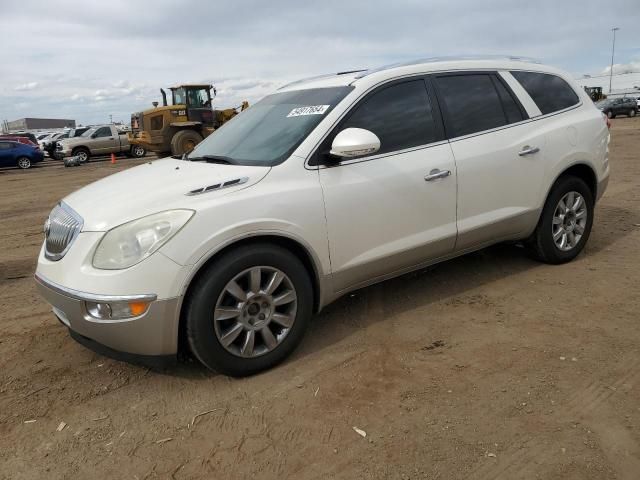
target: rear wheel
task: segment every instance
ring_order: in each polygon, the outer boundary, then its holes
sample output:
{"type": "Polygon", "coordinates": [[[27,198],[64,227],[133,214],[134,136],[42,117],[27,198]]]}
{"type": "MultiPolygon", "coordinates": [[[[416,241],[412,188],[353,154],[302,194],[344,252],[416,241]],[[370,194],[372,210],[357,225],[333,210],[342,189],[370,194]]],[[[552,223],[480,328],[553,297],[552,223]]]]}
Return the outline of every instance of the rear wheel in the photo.
{"type": "Polygon", "coordinates": [[[615,118],[615,116],[611,110],[608,110],[606,114],[609,119],[615,118]]]}
{"type": "Polygon", "coordinates": [[[637,110],[633,109],[629,111],[628,116],[631,117],[635,117],[636,115],[636,111],[637,110]]]}
{"type": "Polygon", "coordinates": [[[17,166],[22,169],[27,169],[31,167],[31,160],[27,157],[19,157],[17,161],[17,166]]]}
{"type": "Polygon", "coordinates": [[[171,149],[172,155],[182,155],[191,152],[197,144],[201,142],[203,138],[199,133],[193,130],[179,130],[173,137],[171,141],[171,149]]]}
{"type": "Polygon", "coordinates": [[[143,146],[137,145],[133,145],[130,151],[131,155],[135,158],[140,158],[145,156],[146,155],[146,151],[143,146]]]}
{"type": "Polygon", "coordinates": [[[313,296],[310,278],[302,262],[295,256],[283,248],[268,244],[257,244],[238,248],[226,254],[207,267],[194,286],[186,307],[186,332],[190,348],[196,357],[208,368],[233,376],[243,376],[250,375],[274,366],[286,358],[300,342],[308,325],[312,311],[313,296]]]}
{"type": "Polygon", "coordinates": [[[581,252],[589,237],[593,221],[594,203],[592,192],[582,179],[570,175],[559,179],[551,190],[543,209],[541,217],[535,231],[529,240],[528,245],[536,257],[541,261],[552,264],[564,263],[572,260],[581,252]]]}

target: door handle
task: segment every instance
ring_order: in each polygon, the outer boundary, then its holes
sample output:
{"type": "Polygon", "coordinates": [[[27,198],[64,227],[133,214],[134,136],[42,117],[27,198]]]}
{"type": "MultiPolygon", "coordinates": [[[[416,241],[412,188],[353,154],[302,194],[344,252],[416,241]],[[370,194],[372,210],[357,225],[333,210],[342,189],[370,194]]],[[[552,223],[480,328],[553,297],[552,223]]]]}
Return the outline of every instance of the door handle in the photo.
{"type": "Polygon", "coordinates": [[[451,175],[451,171],[447,170],[445,170],[433,169],[424,178],[425,181],[432,181],[438,179],[447,177],[451,175]]]}
{"type": "Polygon", "coordinates": [[[528,146],[524,146],[522,150],[518,153],[519,156],[523,156],[527,155],[534,154],[540,151],[541,150],[537,147],[533,147],[526,145],[528,146]]]}

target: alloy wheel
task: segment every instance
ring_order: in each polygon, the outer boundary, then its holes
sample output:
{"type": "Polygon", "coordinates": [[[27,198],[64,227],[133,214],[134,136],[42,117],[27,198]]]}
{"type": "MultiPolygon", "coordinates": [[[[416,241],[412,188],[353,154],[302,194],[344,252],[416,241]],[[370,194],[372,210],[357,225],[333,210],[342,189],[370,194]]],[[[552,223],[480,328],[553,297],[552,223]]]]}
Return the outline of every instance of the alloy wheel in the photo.
{"type": "Polygon", "coordinates": [[[277,268],[266,266],[256,266],[243,271],[228,282],[218,298],[213,315],[215,334],[221,345],[229,352],[239,357],[252,358],[271,352],[279,346],[289,333],[295,321],[297,308],[297,294],[292,282],[286,274],[277,268]]]}
{"type": "Polygon", "coordinates": [[[18,164],[19,168],[23,169],[27,169],[30,168],[31,164],[30,160],[28,158],[24,157],[23,157],[18,160],[18,164]]]}
{"type": "Polygon", "coordinates": [[[585,231],[588,214],[586,203],[582,195],[575,191],[571,191],[564,195],[558,203],[554,212],[552,223],[552,234],[555,245],[562,251],[568,251],[574,248],[580,241],[585,231]]]}

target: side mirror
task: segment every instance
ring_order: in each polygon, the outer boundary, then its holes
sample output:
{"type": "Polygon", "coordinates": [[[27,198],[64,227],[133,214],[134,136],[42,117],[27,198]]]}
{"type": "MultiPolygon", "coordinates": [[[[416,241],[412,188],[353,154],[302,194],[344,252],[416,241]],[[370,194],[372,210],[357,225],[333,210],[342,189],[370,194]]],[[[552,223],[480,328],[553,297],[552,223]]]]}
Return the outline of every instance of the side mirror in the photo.
{"type": "Polygon", "coordinates": [[[378,137],[372,132],[365,129],[357,128],[347,128],[336,135],[331,145],[330,155],[341,158],[351,158],[371,154],[376,152],[380,149],[381,143],[378,137]]]}

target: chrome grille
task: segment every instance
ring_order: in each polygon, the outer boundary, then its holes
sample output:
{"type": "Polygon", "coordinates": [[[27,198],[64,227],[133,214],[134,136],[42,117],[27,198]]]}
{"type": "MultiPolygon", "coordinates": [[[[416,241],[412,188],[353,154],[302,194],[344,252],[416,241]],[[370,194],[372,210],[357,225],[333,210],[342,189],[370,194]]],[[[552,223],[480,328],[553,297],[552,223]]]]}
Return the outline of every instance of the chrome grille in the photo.
{"type": "Polygon", "coordinates": [[[45,223],[44,229],[45,235],[45,258],[55,261],[60,259],[65,255],[82,228],[83,224],[83,219],[67,205],[62,202],[54,207],[45,223]]]}

